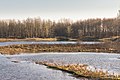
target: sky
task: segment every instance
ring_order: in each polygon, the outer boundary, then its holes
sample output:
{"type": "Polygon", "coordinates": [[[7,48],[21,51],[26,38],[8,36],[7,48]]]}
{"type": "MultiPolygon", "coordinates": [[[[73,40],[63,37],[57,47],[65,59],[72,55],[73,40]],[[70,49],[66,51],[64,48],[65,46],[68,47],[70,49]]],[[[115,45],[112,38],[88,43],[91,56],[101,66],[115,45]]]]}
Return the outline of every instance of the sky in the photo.
{"type": "Polygon", "coordinates": [[[0,19],[25,19],[29,17],[31,18],[38,17],[43,18],[41,19],[46,19],[57,20],[62,18],[66,18],[74,20],[86,19],[91,18],[113,18],[117,16],[118,11],[120,8],[120,0],[0,0],[0,19]]]}

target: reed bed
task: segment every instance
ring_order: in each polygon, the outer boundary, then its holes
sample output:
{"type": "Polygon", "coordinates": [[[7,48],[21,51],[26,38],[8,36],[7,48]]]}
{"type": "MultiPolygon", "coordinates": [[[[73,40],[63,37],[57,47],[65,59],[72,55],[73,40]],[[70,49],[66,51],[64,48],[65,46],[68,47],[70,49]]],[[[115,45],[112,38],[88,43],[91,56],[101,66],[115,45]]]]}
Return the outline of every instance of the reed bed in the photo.
{"type": "Polygon", "coordinates": [[[97,70],[97,69],[94,71],[93,71],[89,69],[88,70],[88,65],[80,64],[72,64],[62,65],[54,63],[42,62],[36,62],[36,64],[41,64],[49,67],[50,68],[51,68],[63,71],[70,73],[78,77],[83,77],[92,79],[103,80],[120,80],[120,75],[113,75],[115,74],[112,75],[107,72],[108,71],[104,72],[103,70],[97,70]]]}
{"type": "Polygon", "coordinates": [[[114,53],[120,53],[120,43],[102,43],[100,44],[23,44],[17,45],[1,46],[0,49],[0,53],[3,54],[12,54],[27,53],[33,53],[48,52],[99,52],[97,53],[101,52],[114,53]]]}

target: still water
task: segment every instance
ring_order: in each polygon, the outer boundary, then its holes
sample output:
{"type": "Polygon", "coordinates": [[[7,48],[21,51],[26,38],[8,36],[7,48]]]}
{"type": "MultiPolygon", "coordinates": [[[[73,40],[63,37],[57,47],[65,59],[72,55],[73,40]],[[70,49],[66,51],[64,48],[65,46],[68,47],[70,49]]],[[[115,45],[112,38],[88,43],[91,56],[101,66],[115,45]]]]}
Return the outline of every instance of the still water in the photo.
{"type": "Polygon", "coordinates": [[[41,61],[45,61],[57,63],[62,64],[75,64],[73,63],[80,64],[86,64],[94,68],[101,69],[106,71],[106,70],[110,73],[119,74],[120,76],[120,54],[116,54],[112,53],[114,54],[106,53],[102,53],[86,52],[80,52],[76,53],[46,53],[30,54],[22,54],[18,55],[6,56],[9,57],[12,59],[15,59],[25,61],[30,61],[34,62],[39,61],[37,62],[41,61]]]}
{"type": "Polygon", "coordinates": [[[68,41],[49,41],[51,42],[45,41],[36,42],[34,41],[17,41],[19,42],[15,41],[17,42],[0,42],[0,46],[5,46],[19,44],[78,44],[76,43],[83,44],[98,44],[102,42],[82,42],[68,41]]]}
{"type": "Polygon", "coordinates": [[[100,53],[79,52],[77,53],[45,53],[27,54],[11,55],[0,55],[0,79],[5,80],[90,80],[92,79],[80,78],[76,78],[72,76],[72,75],[65,72],[59,71],[60,70],[55,70],[48,68],[45,66],[37,64],[34,63],[37,61],[45,61],[57,63],[62,64],[75,64],[73,63],[80,64],[86,64],[92,67],[93,68],[101,69],[109,71],[111,73],[117,74],[120,75],[120,54],[101,53],[100,53]],[[19,61],[17,62],[12,62],[14,61],[19,61]]]}
{"type": "Polygon", "coordinates": [[[25,61],[21,61],[18,63],[16,63],[12,62],[12,60],[5,57],[6,56],[0,55],[0,80],[89,80],[85,78],[78,78],[78,79],[74,77],[70,74],[57,70],[50,69],[45,66],[37,64],[33,63],[35,62],[25,61]]]}

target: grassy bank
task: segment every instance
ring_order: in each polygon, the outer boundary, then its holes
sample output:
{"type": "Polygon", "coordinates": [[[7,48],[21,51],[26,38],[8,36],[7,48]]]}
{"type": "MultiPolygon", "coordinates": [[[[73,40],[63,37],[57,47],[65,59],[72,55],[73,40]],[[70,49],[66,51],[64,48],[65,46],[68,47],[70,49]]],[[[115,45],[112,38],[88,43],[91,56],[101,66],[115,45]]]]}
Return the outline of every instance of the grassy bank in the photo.
{"type": "Polygon", "coordinates": [[[116,53],[120,53],[120,43],[102,43],[100,44],[24,44],[18,45],[2,46],[0,48],[0,53],[5,54],[12,54],[27,53],[31,53],[46,52],[101,52],[116,53]]]}
{"type": "Polygon", "coordinates": [[[54,38],[26,38],[22,39],[12,38],[0,38],[0,42],[4,42],[13,41],[56,41],[58,39],[54,38]]]}
{"type": "Polygon", "coordinates": [[[14,38],[16,37],[6,38],[0,38],[0,42],[4,42],[13,41],[94,41],[107,42],[120,42],[120,36],[114,36],[103,38],[99,38],[92,36],[85,36],[79,39],[80,38],[74,38],[62,37],[58,36],[60,37],[48,38],[16,38],[18,37],[14,38]]]}
{"type": "Polygon", "coordinates": [[[120,36],[111,36],[113,37],[99,39],[99,41],[106,42],[120,42],[120,36]]]}
{"type": "Polygon", "coordinates": [[[36,62],[36,64],[41,64],[49,67],[50,68],[56,69],[70,73],[78,77],[81,77],[90,78],[94,80],[119,80],[120,79],[120,75],[115,76],[117,75],[112,75],[107,72],[108,71],[105,72],[101,70],[97,70],[97,69],[94,71],[93,71],[89,69],[88,70],[88,65],[79,64],[75,64],[61,65],[55,63],[41,62],[36,62]]]}

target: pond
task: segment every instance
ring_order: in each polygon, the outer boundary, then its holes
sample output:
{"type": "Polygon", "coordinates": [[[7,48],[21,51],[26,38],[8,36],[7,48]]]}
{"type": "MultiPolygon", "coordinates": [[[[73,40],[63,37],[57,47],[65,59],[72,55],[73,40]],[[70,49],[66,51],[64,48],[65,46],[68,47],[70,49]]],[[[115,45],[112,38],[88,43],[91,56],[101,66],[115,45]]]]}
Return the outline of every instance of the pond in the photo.
{"type": "Polygon", "coordinates": [[[57,70],[50,69],[45,66],[37,64],[33,63],[35,62],[25,61],[21,61],[18,63],[16,63],[12,62],[12,60],[5,57],[6,56],[0,55],[0,80],[89,80],[85,78],[80,78],[78,79],[74,77],[70,74],[57,70]]]}
{"type": "Polygon", "coordinates": [[[16,41],[14,42],[0,42],[0,46],[5,46],[19,44],[79,44],[77,43],[82,44],[98,44],[102,42],[82,42],[68,41],[49,41],[51,42],[45,41],[38,41],[40,42],[32,41],[16,41]]]}
{"type": "Polygon", "coordinates": [[[57,70],[50,69],[43,65],[35,64],[36,61],[41,62],[41,61],[45,61],[57,63],[62,64],[86,64],[93,68],[92,69],[96,68],[97,69],[101,69],[107,71],[112,74],[120,75],[120,54],[101,53],[87,52],[68,53],[54,53],[50,52],[52,53],[42,53],[28,54],[28,53],[12,55],[0,55],[0,79],[5,80],[93,80],[91,79],[87,79],[82,77],[77,78],[68,73],[57,70]]]}
{"type": "Polygon", "coordinates": [[[107,53],[103,53],[87,52],[78,52],[76,53],[48,53],[28,54],[15,55],[9,56],[7,57],[12,57],[10,58],[15,59],[29,61],[45,61],[57,63],[62,64],[75,64],[73,63],[79,64],[77,63],[82,64],[86,64],[90,66],[95,68],[100,69],[107,71],[112,74],[113,74],[113,73],[117,75],[118,73],[120,76],[120,58],[119,60],[120,54],[116,54],[112,53],[114,54],[107,53]]]}

